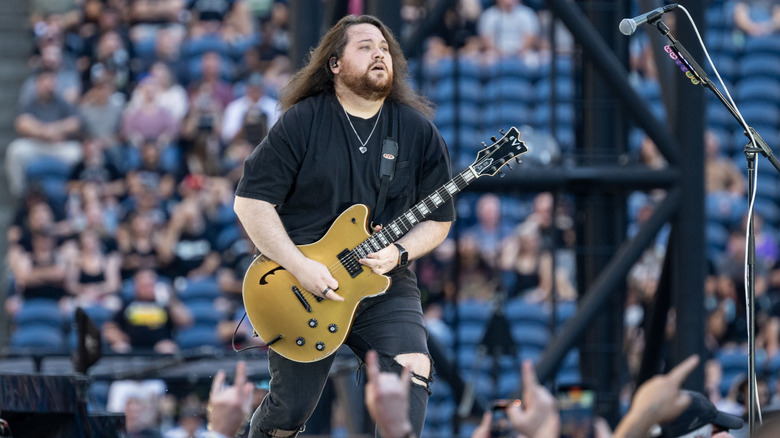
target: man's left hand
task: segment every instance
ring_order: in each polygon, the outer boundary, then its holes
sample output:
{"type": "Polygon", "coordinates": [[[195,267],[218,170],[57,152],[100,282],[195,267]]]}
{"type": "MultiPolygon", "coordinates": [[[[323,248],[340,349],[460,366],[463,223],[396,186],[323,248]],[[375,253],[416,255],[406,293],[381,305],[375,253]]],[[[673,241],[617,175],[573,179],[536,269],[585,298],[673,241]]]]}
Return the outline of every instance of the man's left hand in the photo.
{"type": "Polygon", "coordinates": [[[376,252],[367,254],[366,258],[359,259],[359,262],[364,265],[369,267],[375,274],[384,274],[395,268],[398,264],[399,251],[397,247],[392,244],[376,252]]]}

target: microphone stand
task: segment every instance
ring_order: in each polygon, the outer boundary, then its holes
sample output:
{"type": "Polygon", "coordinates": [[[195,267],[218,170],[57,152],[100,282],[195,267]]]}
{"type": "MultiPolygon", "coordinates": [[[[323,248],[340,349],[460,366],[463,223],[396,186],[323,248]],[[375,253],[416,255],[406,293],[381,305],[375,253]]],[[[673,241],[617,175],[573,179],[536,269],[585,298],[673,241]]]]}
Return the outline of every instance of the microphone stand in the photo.
{"type": "MultiPolygon", "coordinates": [[[[672,36],[668,27],[660,19],[660,14],[657,20],[647,22],[657,27],[663,36],[667,37],[672,44],[664,48],[694,85],[700,84],[711,90],[737,121],[744,129],[744,134],[750,139],[752,134],[755,143],[748,143],[745,147],[744,151],[747,160],[748,180],[748,199],[753,199],[755,189],[753,181],[756,154],[760,153],[767,158],[780,174],[780,162],[774,155],[771,149],[755,130],[742,121],[736,110],[708,78],[706,73],[679,41],[672,36]]],[[[747,274],[747,285],[748,355],[749,359],[748,380],[748,412],[749,436],[755,436],[756,381],[755,344],[755,251],[754,220],[753,215],[749,215],[749,221],[747,225],[748,235],[747,274]]]]}

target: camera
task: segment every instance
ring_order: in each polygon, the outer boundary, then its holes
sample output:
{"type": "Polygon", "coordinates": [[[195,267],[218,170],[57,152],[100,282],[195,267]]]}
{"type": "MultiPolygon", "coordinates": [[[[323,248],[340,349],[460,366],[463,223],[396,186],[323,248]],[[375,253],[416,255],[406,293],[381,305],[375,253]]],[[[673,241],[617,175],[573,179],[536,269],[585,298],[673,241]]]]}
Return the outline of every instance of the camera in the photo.
{"type": "Polygon", "coordinates": [[[517,399],[512,400],[506,399],[502,399],[500,400],[495,400],[491,405],[491,415],[492,415],[490,436],[494,438],[507,438],[514,437],[518,434],[513,429],[512,425],[506,414],[506,408],[510,406],[521,406],[522,404],[521,400],[517,399]]]}
{"type": "Polygon", "coordinates": [[[586,385],[567,385],[561,387],[556,394],[556,398],[561,420],[561,438],[569,438],[578,437],[591,438],[594,436],[593,425],[595,402],[595,391],[586,385]]]}

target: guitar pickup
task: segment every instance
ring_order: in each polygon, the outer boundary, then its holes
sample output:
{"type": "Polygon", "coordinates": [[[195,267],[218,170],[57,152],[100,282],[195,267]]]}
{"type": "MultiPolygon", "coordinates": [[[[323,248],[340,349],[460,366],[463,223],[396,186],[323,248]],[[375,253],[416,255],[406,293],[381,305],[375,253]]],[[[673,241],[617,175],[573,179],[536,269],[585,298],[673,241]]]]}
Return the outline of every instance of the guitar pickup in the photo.
{"type": "Polygon", "coordinates": [[[344,250],[336,256],[352,278],[354,278],[362,272],[362,265],[358,261],[357,257],[353,254],[347,249],[344,250]]]}
{"type": "Polygon", "coordinates": [[[312,309],[310,305],[306,299],[303,295],[301,291],[298,287],[294,285],[291,289],[297,298],[303,306],[307,312],[311,313],[312,309]]]}

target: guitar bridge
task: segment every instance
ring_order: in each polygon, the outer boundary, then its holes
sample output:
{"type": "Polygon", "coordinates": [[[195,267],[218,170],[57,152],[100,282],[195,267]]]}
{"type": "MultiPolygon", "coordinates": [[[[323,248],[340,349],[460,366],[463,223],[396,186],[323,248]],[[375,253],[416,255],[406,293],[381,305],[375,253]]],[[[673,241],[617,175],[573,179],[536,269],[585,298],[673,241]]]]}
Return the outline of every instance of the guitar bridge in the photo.
{"type": "Polygon", "coordinates": [[[300,302],[303,306],[307,312],[311,313],[312,309],[310,305],[306,299],[303,295],[298,287],[294,285],[291,289],[300,302]]]}
{"type": "Polygon", "coordinates": [[[357,257],[353,254],[347,249],[344,249],[337,257],[352,278],[354,278],[362,272],[363,268],[361,264],[358,261],[357,257]]]}

